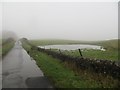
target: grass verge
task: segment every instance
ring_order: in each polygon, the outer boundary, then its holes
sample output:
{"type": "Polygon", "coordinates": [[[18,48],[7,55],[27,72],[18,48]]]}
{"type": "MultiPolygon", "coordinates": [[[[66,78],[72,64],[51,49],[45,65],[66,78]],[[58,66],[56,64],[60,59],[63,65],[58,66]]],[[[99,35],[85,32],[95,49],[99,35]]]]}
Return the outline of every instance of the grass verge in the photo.
{"type": "Polygon", "coordinates": [[[31,49],[31,46],[25,43],[23,43],[23,47],[27,50],[29,50],[30,55],[36,60],[37,64],[42,70],[44,72],[45,76],[47,76],[49,80],[53,83],[56,88],[104,88],[102,87],[107,88],[119,87],[120,83],[119,81],[112,78],[113,77],[106,76],[108,77],[98,74],[97,74],[84,70],[77,69],[74,65],[75,64],[70,64],[66,62],[60,62],[60,60],[54,58],[48,55],[46,55],[46,54],[33,49],[31,49]]]}
{"type": "Polygon", "coordinates": [[[13,40],[3,45],[2,46],[2,57],[3,57],[13,48],[15,41],[13,40]]]}

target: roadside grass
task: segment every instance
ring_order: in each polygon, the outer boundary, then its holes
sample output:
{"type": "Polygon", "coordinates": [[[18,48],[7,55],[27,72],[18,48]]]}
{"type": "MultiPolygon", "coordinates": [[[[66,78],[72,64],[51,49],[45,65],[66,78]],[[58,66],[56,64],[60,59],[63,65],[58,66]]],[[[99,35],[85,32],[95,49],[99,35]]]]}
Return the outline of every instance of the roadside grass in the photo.
{"type": "Polygon", "coordinates": [[[10,41],[12,42],[8,42],[7,44],[2,45],[2,56],[4,57],[10,50],[11,49],[13,48],[15,42],[14,41],[10,41]]]}
{"type": "Polygon", "coordinates": [[[36,61],[37,65],[41,68],[45,75],[54,85],[57,88],[110,88],[119,87],[119,83],[120,83],[119,81],[112,78],[113,77],[107,76],[107,77],[100,74],[95,74],[97,73],[90,72],[86,70],[77,69],[75,65],[73,64],[68,63],[66,62],[62,62],[58,59],[54,58],[51,56],[46,54],[33,49],[31,49],[31,46],[26,44],[25,42],[23,45],[23,47],[27,50],[29,50],[30,54],[29,52],[30,56],[32,56],[36,61]]]}
{"type": "Polygon", "coordinates": [[[41,67],[41,68],[47,77],[54,83],[55,87],[60,88],[86,88],[90,87],[88,88],[96,87],[100,87],[99,84],[98,85],[95,81],[84,79],[82,79],[82,77],[75,75],[75,73],[71,70],[67,68],[64,67],[63,63],[60,63],[60,61],[51,57],[52,56],[47,56],[47,55],[43,53],[39,53],[39,54],[36,52],[35,52],[30,56],[33,56],[37,62],[38,66],[41,67]],[[37,53],[38,56],[36,56],[36,53],[37,53]]]}

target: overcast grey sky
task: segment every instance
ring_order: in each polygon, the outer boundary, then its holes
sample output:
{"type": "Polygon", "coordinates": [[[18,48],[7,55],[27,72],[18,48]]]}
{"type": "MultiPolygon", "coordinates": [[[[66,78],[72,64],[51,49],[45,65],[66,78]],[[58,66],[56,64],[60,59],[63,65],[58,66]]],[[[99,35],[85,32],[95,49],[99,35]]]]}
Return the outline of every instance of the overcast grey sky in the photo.
{"type": "Polygon", "coordinates": [[[2,30],[8,30],[13,31],[20,37],[26,37],[30,39],[44,39],[48,38],[63,39],[85,40],[98,40],[113,39],[118,38],[118,7],[117,2],[33,2],[16,2],[18,3],[12,2],[8,2],[10,3],[3,3],[2,12],[2,22],[3,26],[2,30]]]}

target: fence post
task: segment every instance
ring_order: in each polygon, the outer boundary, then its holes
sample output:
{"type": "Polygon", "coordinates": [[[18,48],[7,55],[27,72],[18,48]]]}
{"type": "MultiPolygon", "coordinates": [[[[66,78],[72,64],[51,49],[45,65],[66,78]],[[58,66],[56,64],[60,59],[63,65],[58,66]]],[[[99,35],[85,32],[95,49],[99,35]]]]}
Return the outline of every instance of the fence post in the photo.
{"type": "Polygon", "coordinates": [[[78,49],[81,57],[83,58],[83,57],[82,53],[80,49],[78,49]]]}

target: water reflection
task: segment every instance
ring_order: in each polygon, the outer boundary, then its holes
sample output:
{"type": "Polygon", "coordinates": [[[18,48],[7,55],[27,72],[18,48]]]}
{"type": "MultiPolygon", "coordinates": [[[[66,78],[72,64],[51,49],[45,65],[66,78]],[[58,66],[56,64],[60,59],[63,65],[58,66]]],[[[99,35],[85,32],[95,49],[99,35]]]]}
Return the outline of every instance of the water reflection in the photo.
{"type": "MultiPolygon", "coordinates": [[[[2,66],[3,64],[3,69],[1,70],[3,73],[2,72],[3,76],[3,88],[29,88],[26,84],[26,80],[29,78],[38,77],[42,77],[44,76],[42,72],[36,64],[35,61],[31,60],[31,58],[27,53],[22,47],[20,42],[16,42],[14,47],[3,59],[2,66]]],[[[33,83],[36,84],[36,82],[33,83]]]]}
{"type": "Polygon", "coordinates": [[[41,46],[37,46],[39,47],[47,49],[51,49],[49,48],[53,49],[57,49],[66,50],[70,50],[83,49],[91,49],[104,50],[101,46],[94,45],[90,45],[78,44],[73,44],[71,45],[49,45],[41,46]]]}

